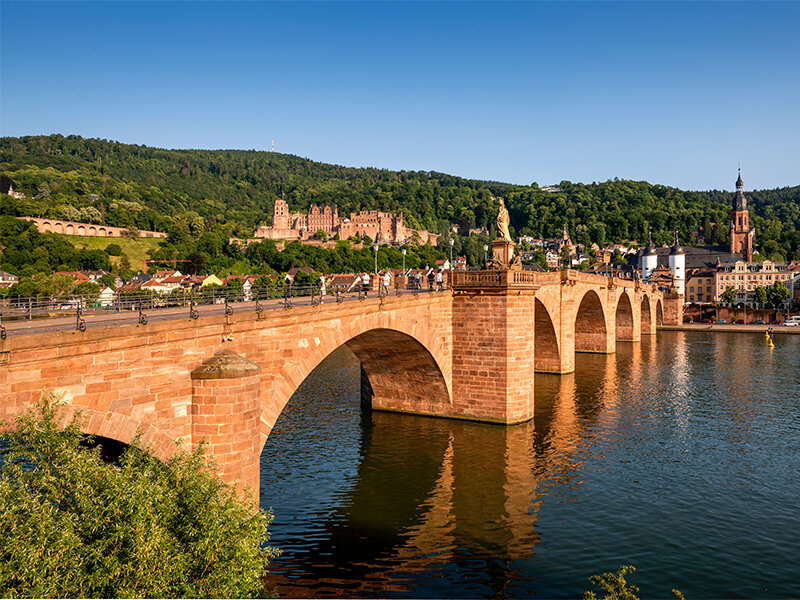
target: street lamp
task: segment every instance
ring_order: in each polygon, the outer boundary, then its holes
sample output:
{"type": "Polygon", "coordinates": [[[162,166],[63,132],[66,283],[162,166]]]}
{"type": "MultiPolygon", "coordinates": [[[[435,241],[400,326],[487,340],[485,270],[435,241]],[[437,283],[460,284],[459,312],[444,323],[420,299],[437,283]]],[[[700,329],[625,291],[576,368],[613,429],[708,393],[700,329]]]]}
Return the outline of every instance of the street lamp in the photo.
{"type": "Polygon", "coordinates": [[[378,245],[376,242],[373,246],[374,251],[375,255],[375,273],[377,277],[378,270],[377,265],[377,261],[378,245]]]}
{"type": "Polygon", "coordinates": [[[402,248],[401,253],[402,251],[403,259],[403,275],[405,275],[405,259],[407,251],[406,248],[402,248]]]}
{"type": "Polygon", "coordinates": [[[453,271],[453,252],[454,240],[452,237],[449,239],[450,251],[450,270],[453,271]]]}
{"type": "Polygon", "coordinates": [[[484,251],[484,268],[486,268],[487,259],[488,245],[486,244],[485,243],[483,247],[484,251]]]}

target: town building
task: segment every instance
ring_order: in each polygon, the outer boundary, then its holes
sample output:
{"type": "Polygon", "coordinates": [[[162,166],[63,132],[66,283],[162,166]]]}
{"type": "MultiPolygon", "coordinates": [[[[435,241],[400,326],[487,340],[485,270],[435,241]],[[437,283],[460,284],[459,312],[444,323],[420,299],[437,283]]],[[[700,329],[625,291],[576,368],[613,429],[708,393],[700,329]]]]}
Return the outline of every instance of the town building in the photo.
{"type": "Polygon", "coordinates": [[[4,271],[0,271],[0,289],[10,287],[18,282],[18,277],[14,275],[4,271]]]}
{"type": "Polygon", "coordinates": [[[790,289],[793,274],[786,264],[780,264],[766,259],[763,263],[749,263],[741,260],[731,264],[720,265],[716,268],[715,279],[715,288],[716,294],[713,300],[719,300],[720,296],[730,286],[736,291],[736,302],[752,302],[755,289],[759,287],[772,287],[778,280],[790,289]]]}
{"type": "Polygon", "coordinates": [[[612,263],[598,262],[587,267],[583,272],[608,277],[616,277],[625,279],[634,280],[638,278],[638,272],[634,266],[624,263],[612,263]]]}
{"type": "Polygon", "coordinates": [[[717,266],[705,266],[700,268],[692,269],[687,272],[686,290],[685,297],[686,302],[708,303],[718,300],[716,277],[717,278],[717,266]]]}

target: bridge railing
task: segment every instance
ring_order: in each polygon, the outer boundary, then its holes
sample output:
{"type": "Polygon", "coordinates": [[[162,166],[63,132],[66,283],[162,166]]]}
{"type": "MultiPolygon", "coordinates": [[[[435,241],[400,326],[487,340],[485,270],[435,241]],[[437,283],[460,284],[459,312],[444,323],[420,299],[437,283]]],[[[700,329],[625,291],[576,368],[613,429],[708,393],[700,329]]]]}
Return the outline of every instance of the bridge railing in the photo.
{"type": "Polygon", "coordinates": [[[521,288],[528,287],[536,287],[546,284],[558,283],[559,279],[559,272],[542,272],[523,270],[489,270],[457,271],[453,272],[453,288],[476,288],[509,287],[521,288]]]}
{"type": "Polygon", "coordinates": [[[318,305],[398,295],[413,295],[438,291],[446,289],[446,284],[435,284],[431,287],[403,290],[393,286],[387,289],[383,286],[363,288],[360,284],[344,291],[315,285],[254,286],[248,289],[237,287],[208,287],[195,290],[177,289],[167,293],[132,291],[122,291],[107,297],[96,293],[81,295],[58,295],[26,297],[0,298],[0,333],[7,334],[5,325],[17,321],[48,321],[66,318],[75,322],[75,328],[85,330],[87,318],[116,315],[121,318],[138,312],[130,318],[143,324],[147,323],[149,314],[155,312],[183,315],[183,310],[190,318],[197,318],[200,314],[217,313],[232,314],[237,303],[240,307],[235,310],[253,310],[260,312],[264,310],[318,305]]]}

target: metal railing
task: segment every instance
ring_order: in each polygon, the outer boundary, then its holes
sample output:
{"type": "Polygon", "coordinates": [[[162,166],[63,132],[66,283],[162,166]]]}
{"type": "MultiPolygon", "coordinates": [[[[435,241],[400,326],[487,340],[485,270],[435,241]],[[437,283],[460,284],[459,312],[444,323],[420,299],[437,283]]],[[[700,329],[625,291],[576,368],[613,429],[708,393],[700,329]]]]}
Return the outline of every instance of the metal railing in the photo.
{"type": "Polygon", "coordinates": [[[364,300],[368,298],[383,298],[390,295],[413,294],[447,289],[444,285],[430,287],[410,289],[387,288],[381,285],[376,289],[364,289],[358,284],[349,291],[323,290],[317,285],[255,286],[247,290],[240,288],[220,288],[200,289],[193,291],[182,289],[167,293],[145,292],[121,292],[107,298],[96,295],[79,295],[0,298],[0,339],[6,339],[9,322],[30,321],[45,321],[74,318],[74,330],[86,331],[87,320],[102,316],[125,315],[133,312],[137,314],[137,323],[144,325],[156,314],[170,313],[178,318],[198,319],[202,312],[210,312],[202,307],[217,306],[221,309],[220,314],[231,315],[240,310],[253,311],[259,314],[270,309],[290,309],[297,306],[315,306],[327,303],[340,304],[349,300],[364,300]]]}

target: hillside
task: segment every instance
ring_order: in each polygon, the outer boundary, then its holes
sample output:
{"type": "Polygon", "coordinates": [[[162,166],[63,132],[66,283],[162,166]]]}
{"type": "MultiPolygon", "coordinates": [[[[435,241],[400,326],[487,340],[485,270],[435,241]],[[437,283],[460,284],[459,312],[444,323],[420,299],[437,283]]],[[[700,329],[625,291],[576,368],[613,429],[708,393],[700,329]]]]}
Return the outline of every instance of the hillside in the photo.
{"type": "MultiPolygon", "coordinates": [[[[501,195],[508,199],[513,234],[556,238],[566,224],[573,239],[584,244],[635,239],[643,242],[651,230],[655,242],[668,242],[677,228],[683,243],[691,243],[691,232],[702,227],[710,244],[727,243],[730,194],[725,192],[694,192],[642,182],[617,180],[594,184],[560,182],[561,192],[544,191],[535,184],[524,186],[464,179],[440,173],[341,167],[284,154],[239,150],[166,150],[74,136],[50,135],[0,139],[0,170],[28,199],[19,201],[0,196],[0,214],[60,217],[126,227],[166,231],[171,237],[165,254],[192,252],[203,235],[214,232],[220,240],[229,235],[249,236],[258,224],[269,224],[274,198],[284,194],[292,210],[305,210],[312,204],[335,204],[341,213],[366,209],[404,212],[407,226],[443,233],[456,223],[463,229],[486,227],[492,235],[497,208],[490,196],[501,195]]],[[[748,192],[758,250],[782,259],[800,258],[800,187],[748,192]]],[[[482,241],[463,251],[479,252],[482,241]]]]}

